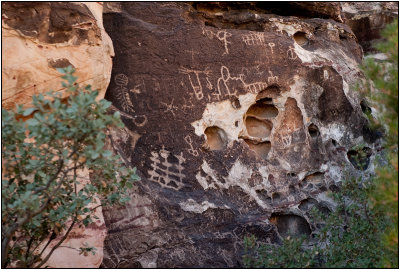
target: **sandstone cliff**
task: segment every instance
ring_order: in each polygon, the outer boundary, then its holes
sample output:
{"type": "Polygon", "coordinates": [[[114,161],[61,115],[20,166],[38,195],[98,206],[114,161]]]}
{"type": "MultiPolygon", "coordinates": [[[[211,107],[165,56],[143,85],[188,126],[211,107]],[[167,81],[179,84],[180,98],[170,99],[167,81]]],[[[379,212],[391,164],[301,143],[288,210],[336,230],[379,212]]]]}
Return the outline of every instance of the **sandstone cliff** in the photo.
{"type": "Polygon", "coordinates": [[[12,2],[2,2],[2,106],[8,109],[15,108],[15,104],[29,104],[32,95],[46,92],[51,89],[57,91],[61,91],[60,74],[55,69],[71,65],[76,69],[79,83],[91,84],[93,89],[100,89],[99,98],[103,98],[109,82],[112,65],[113,48],[111,40],[104,30],[102,20],[102,4],[97,3],[39,2],[20,3],[12,2]]]}
{"type": "MultiPolygon", "coordinates": [[[[62,91],[60,73],[55,69],[71,65],[77,70],[78,82],[84,84],[91,84],[93,89],[98,89],[100,93],[99,98],[103,98],[110,80],[112,61],[111,57],[114,55],[112,43],[103,26],[102,12],[103,8],[101,3],[35,2],[2,2],[2,106],[7,109],[14,109],[16,104],[21,104],[28,108],[33,95],[46,92],[50,90],[62,91]]],[[[97,208],[96,214],[100,219],[86,229],[76,227],[62,246],[56,250],[46,265],[52,267],[76,268],[85,267],[99,267],[103,258],[103,244],[106,233],[101,208],[97,208]],[[86,243],[97,248],[96,255],[83,256],[79,254],[79,248],[86,243]]],[[[78,175],[85,179],[89,178],[88,171],[82,171],[78,175]]]]}
{"type": "Polygon", "coordinates": [[[131,201],[124,207],[103,209],[108,233],[104,247],[103,267],[240,267],[243,237],[250,234],[267,243],[278,242],[287,235],[298,234],[312,235],[317,228],[309,219],[309,210],[314,204],[324,211],[331,211],[335,206],[326,194],[328,190],[336,190],[343,177],[366,176],[373,171],[373,159],[377,152],[380,136],[370,131],[363,113],[364,105],[353,85],[364,77],[358,67],[362,60],[363,51],[350,27],[343,23],[341,7],[338,3],[196,3],[112,3],[105,8],[104,25],[114,43],[115,55],[111,80],[106,96],[121,113],[127,129],[111,133],[111,141],[115,151],[140,172],[142,179],[131,192],[131,201]],[[365,157],[361,165],[354,160],[362,151],[365,157]],[[354,146],[365,145],[360,149],[354,146]]]}
{"type": "Polygon", "coordinates": [[[125,267],[241,267],[243,236],[253,234],[262,242],[275,243],[288,235],[313,234],[318,228],[310,222],[309,211],[314,204],[324,211],[331,211],[335,206],[326,194],[328,190],[336,190],[343,177],[369,175],[374,169],[373,160],[379,150],[379,135],[369,130],[363,113],[368,107],[353,87],[363,76],[358,67],[380,29],[398,13],[395,3],[360,4],[348,2],[309,2],[181,3],[117,3],[88,2],[35,2],[23,3],[3,2],[2,7],[2,106],[8,109],[20,104],[28,105],[33,94],[61,89],[59,75],[55,68],[72,65],[76,68],[79,82],[100,90],[100,98],[105,96],[121,114],[126,128],[110,130],[109,145],[128,165],[137,167],[142,179],[131,191],[131,199],[126,206],[103,209],[104,219],[85,230],[77,228],[47,264],[51,267],[125,267]],[[96,255],[86,257],[73,250],[86,242],[98,248],[96,255]],[[361,165],[354,160],[361,151],[365,157],[361,165]]]}

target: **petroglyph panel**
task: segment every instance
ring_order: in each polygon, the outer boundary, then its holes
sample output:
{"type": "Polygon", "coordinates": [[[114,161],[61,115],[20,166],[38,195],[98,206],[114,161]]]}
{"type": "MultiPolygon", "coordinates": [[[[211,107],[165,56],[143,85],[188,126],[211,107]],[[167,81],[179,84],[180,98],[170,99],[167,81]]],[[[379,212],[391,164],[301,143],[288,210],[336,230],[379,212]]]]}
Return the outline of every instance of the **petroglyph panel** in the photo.
{"type": "Polygon", "coordinates": [[[110,137],[115,152],[122,153],[126,165],[137,167],[141,178],[131,196],[140,196],[125,207],[115,208],[106,217],[109,232],[103,266],[132,268],[152,266],[177,268],[210,267],[243,267],[237,260],[243,250],[242,240],[245,233],[259,235],[264,243],[277,243],[282,235],[308,234],[307,225],[302,218],[307,209],[305,201],[333,206],[325,192],[339,187],[338,183],[347,172],[356,175],[370,172],[376,151],[372,137],[365,133],[365,123],[358,98],[350,89],[360,74],[358,67],[362,55],[358,45],[346,27],[331,20],[279,16],[275,14],[260,13],[249,4],[243,3],[250,11],[245,12],[237,3],[203,3],[165,2],[161,3],[132,2],[119,4],[121,12],[104,13],[104,24],[114,43],[115,53],[112,76],[106,97],[120,113],[127,130],[112,130],[110,137]],[[357,168],[351,164],[357,154],[350,151],[356,140],[369,148],[368,165],[357,168]],[[335,39],[327,32],[314,29],[335,29],[349,37],[345,40],[335,39]],[[146,201],[152,206],[141,206],[140,199],[146,201]]]}
{"type": "Polygon", "coordinates": [[[183,179],[185,178],[185,174],[183,174],[184,167],[183,164],[186,159],[184,158],[182,153],[179,155],[173,155],[168,151],[163,148],[159,153],[151,152],[151,158],[150,156],[151,164],[151,169],[147,172],[149,176],[149,180],[156,182],[162,186],[166,188],[170,188],[178,190],[184,186],[183,179]]]}

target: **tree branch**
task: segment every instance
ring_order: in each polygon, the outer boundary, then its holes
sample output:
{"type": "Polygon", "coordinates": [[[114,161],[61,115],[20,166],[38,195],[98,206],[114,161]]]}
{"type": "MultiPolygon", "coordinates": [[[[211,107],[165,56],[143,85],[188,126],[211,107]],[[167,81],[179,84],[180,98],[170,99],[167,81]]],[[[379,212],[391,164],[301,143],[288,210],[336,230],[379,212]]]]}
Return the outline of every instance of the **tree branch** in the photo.
{"type": "Polygon", "coordinates": [[[76,214],[75,217],[72,222],[72,223],[68,229],[66,233],[62,238],[51,250],[47,256],[43,259],[41,263],[36,266],[35,267],[35,268],[39,268],[45,264],[48,260],[55,250],[56,249],[63,243],[68,236],[76,222],[77,216],[76,218],[76,214]]]}

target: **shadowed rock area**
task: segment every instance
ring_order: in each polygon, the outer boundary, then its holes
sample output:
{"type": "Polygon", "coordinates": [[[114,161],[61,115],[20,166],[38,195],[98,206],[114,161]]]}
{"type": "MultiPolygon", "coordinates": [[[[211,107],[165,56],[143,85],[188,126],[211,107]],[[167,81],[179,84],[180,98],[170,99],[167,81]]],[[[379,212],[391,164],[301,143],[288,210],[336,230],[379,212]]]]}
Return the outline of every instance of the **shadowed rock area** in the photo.
{"type": "Polygon", "coordinates": [[[331,206],[326,194],[329,188],[334,189],[344,177],[368,172],[367,166],[354,166],[352,147],[363,143],[368,149],[368,160],[373,159],[377,145],[368,133],[358,94],[352,86],[363,77],[358,67],[362,59],[362,51],[352,30],[341,22],[340,7],[334,3],[293,3],[290,8],[273,3],[196,3],[141,2],[137,3],[105,3],[104,26],[113,41],[115,52],[111,80],[106,96],[120,113],[127,129],[110,131],[110,144],[129,166],[136,166],[142,178],[131,191],[131,200],[124,207],[103,209],[108,233],[104,246],[103,267],[242,267],[243,236],[252,234],[265,243],[277,243],[286,235],[313,234],[307,212],[312,204],[328,211],[331,206]]]}

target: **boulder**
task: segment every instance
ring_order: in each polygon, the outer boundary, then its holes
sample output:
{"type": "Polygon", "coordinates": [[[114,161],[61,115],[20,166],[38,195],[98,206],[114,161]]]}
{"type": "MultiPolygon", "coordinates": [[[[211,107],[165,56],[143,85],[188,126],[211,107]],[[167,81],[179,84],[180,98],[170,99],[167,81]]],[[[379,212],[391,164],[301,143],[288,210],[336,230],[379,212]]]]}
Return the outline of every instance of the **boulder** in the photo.
{"type": "Polygon", "coordinates": [[[228,3],[212,4],[162,2],[158,3],[137,2],[133,3],[113,3],[105,8],[104,25],[114,43],[115,53],[111,78],[106,97],[120,113],[127,128],[110,130],[110,144],[129,166],[137,167],[142,179],[130,192],[131,198],[127,205],[103,209],[108,234],[105,241],[102,267],[119,267],[126,268],[149,267],[169,268],[182,267],[242,267],[243,237],[254,234],[263,243],[278,243],[287,235],[310,234],[316,229],[308,216],[312,204],[325,211],[331,211],[336,206],[327,195],[327,190],[336,190],[345,177],[365,175],[373,170],[372,161],[377,152],[378,136],[369,130],[363,111],[360,96],[353,86],[363,77],[358,67],[362,59],[362,51],[351,28],[329,16],[318,13],[300,17],[295,9],[279,15],[279,7],[246,3],[241,5],[228,3]],[[368,151],[368,160],[361,166],[354,165],[356,145],[364,144],[360,151],[368,151]]]}
{"type": "MultiPolygon", "coordinates": [[[[111,76],[113,49],[112,43],[103,26],[102,3],[36,2],[2,2],[2,107],[8,109],[14,109],[17,103],[29,107],[32,95],[46,92],[50,90],[62,91],[60,73],[55,70],[70,65],[75,68],[79,83],[92,85],[92,89],[98,89],[100,93],[98,98],[103,98],[111,76]]],[[[45,266],[52,268],[78,268],[85,267],[92,268],[99,267],[103,258],[103,245],[106,232],[103,215],[100,206],[95,214],[100,218],[87,228],[75,226],[66,240],[52,255],[45,266]],[[79,248],[86,245],[96,247],[96,254],[81,254],[79,248]]],[[[86,169],[77,173],[87,182],[90,174],[86,169]]],[[[58,242],[54,241],[49,246],[50,248],[58,242]]]]}
{"type": "Polygon", "coordinates": [[[103,98],[109,82],[111,73],[113,50],[112,42],[102,26],[102,3],[39,2],[3,2],[2,7],[2,58],[2,106],[7,109],[13,109],[17,103],[29,107],[32,95],[46,92],[50,90],[62,91],[60,74],[56,69],[71,65],[78,71],[74,74],[78,77],[78,82],[84,84],[91,84],[93,89],[98,89],[100,93],[99,98],[103,98]]]}

